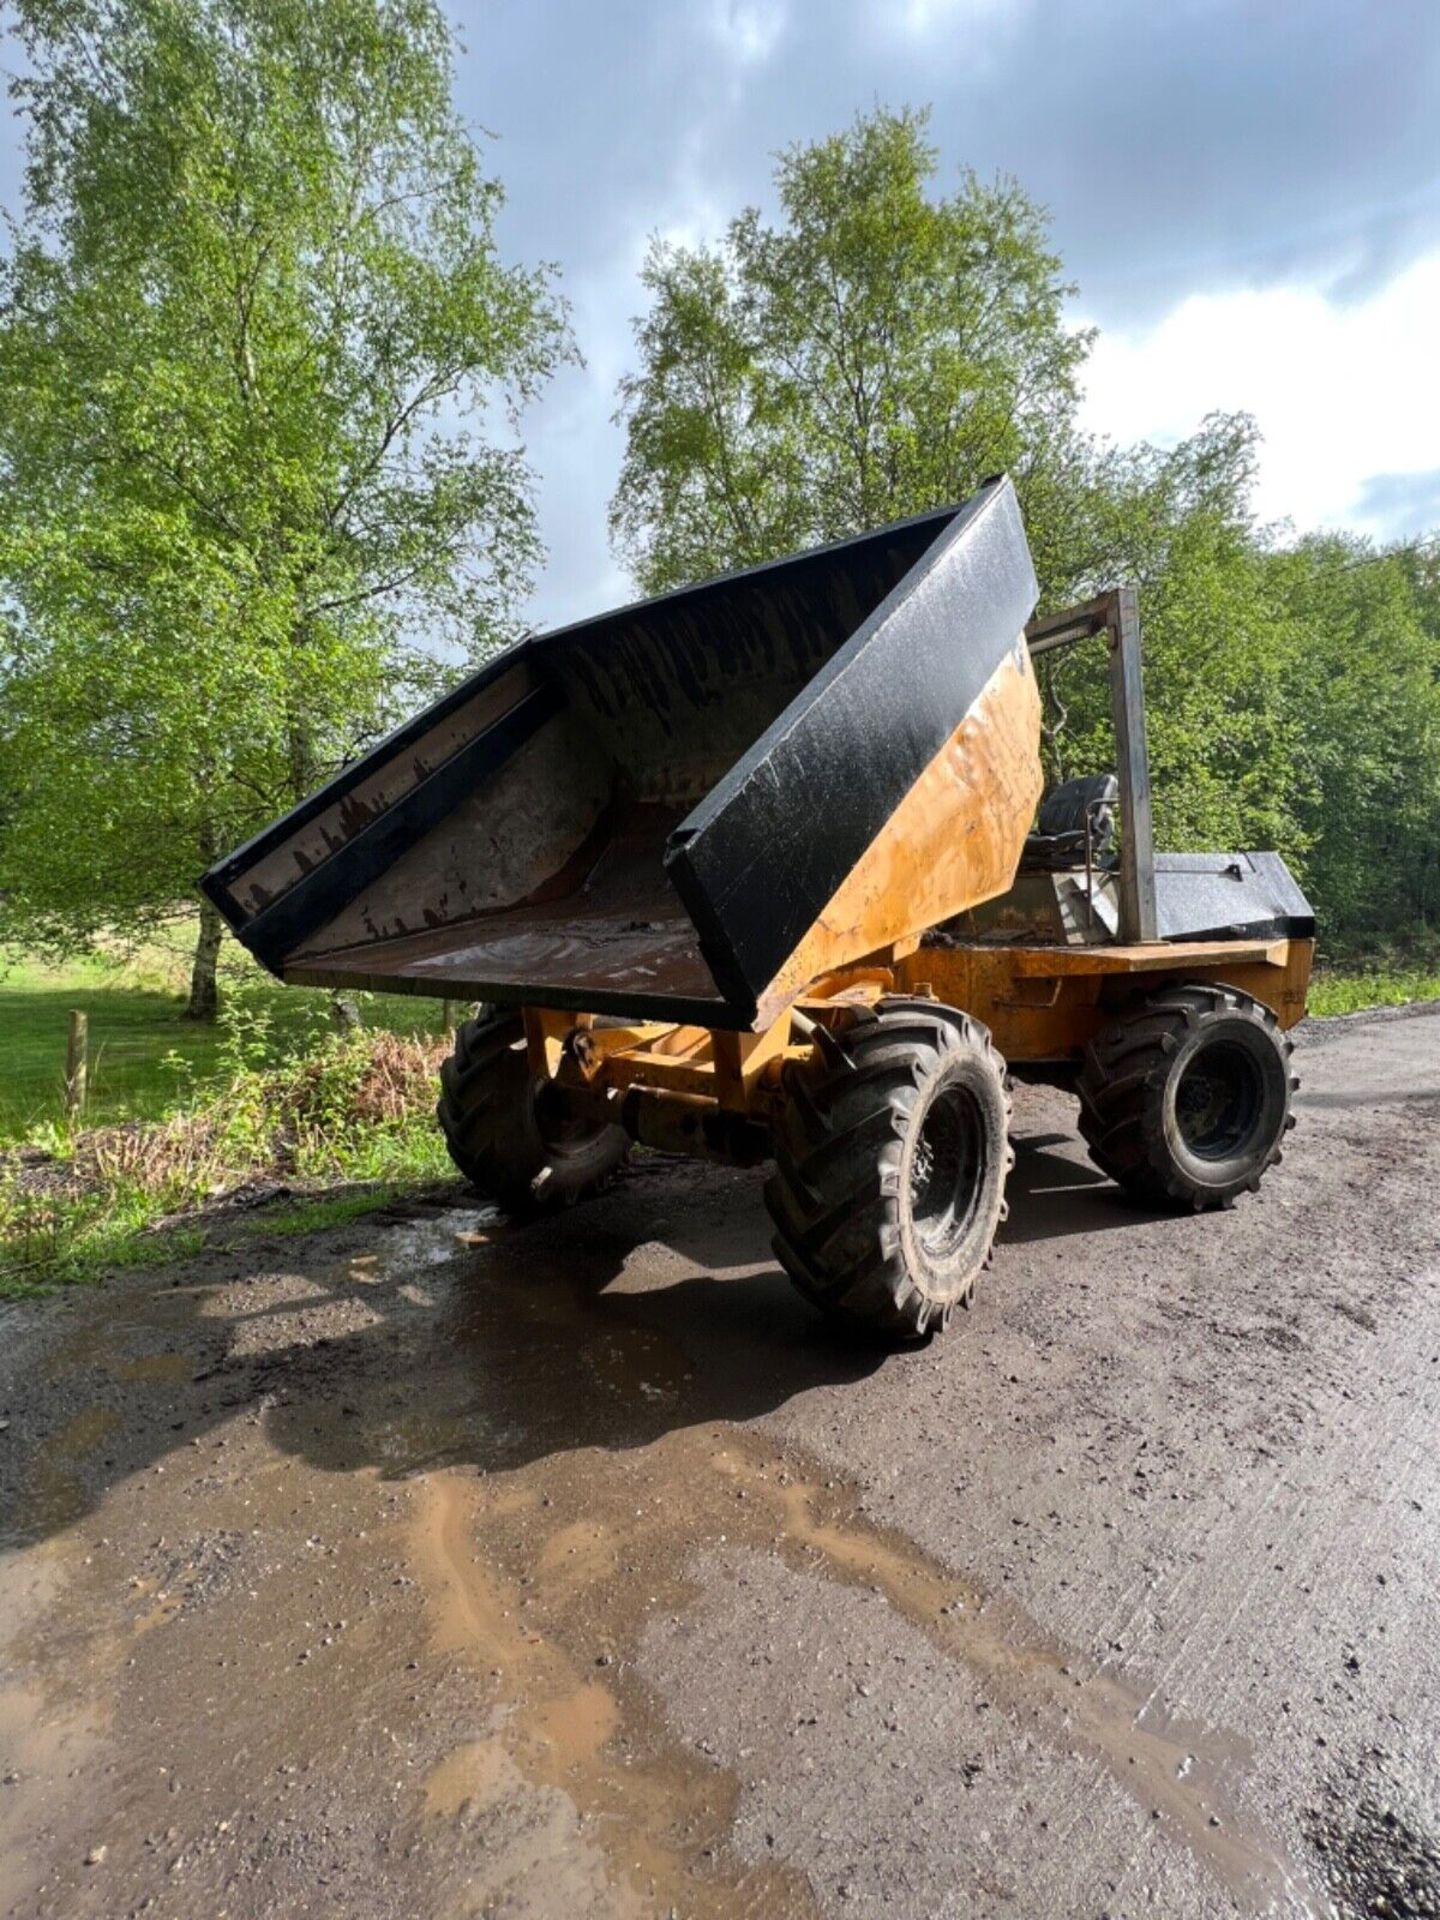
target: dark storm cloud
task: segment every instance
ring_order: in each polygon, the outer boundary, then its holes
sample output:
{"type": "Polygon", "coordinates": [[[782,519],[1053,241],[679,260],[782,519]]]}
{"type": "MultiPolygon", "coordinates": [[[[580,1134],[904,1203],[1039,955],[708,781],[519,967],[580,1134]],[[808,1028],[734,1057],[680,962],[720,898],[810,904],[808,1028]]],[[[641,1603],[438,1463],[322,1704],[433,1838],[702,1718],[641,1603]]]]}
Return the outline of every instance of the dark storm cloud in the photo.
{"type": "Polygon", "coordinates": [[[1057,238],[1097,317],[1132,320],[1139,305],[1165,306],[1183,292],[1345,272],[1356,289],[1440,236],[1440,9],[1433,0],[1115,0],[1063,5],[1034,0],[829,1],[778,5],[557,1],[549,6],[458,8],[472,51],[461,67],[464,100],[506,138],[500,157],[530,237],[575,266],[605,263],[618,235],[664,222],[676,194],[701,186],[727,209],[765,194],[772,150],[835,128],[873,102],[930,104],[945,166],[1011,171],[1053,210],[1057,238]]]}

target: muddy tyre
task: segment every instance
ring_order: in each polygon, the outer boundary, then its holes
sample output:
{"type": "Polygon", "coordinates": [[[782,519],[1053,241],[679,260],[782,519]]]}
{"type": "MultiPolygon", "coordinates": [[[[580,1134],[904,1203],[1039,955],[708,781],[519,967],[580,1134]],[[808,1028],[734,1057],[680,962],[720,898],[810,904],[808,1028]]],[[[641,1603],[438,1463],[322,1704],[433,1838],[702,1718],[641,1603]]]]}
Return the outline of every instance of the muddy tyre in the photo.
{"type": "Polygon", "coordinates": [[[454,1164],[483,1197],[517,1218],[560,1209],[603,1188],[625,1159],[631,1142],[621,1127],[599,1123],[580,1124],[556,1112],[548,1084],[531,1074],[521,1016],[498,1011],[460,1027],[452,1054],[443,1062],[437,1116],[454,1164]]]}
{"type": "Polygon", "coordinates": [[[1162,989],[1104,1032],[1087,1048],[1077,1087],[1081,1103],[1080,1126],[1091,1158],[1137,1204],[1159,1210],[1194,1211],[1231,1206],[1239,1193],[1256,1191],[1266,1170],[1280,1160],[1284,1135],[1294,1124],[1290,1098],[1298,1082],[1291,1070],[1292,1045],[1268,1007],[1234,988],[1199,984],[1162,989]]]}
{"type": "Polygon", "coordinates": [[[788,1070],[783,1103],[774,1124],[775,1170],[764,1191],[775,1229],[773,1251],[802,1295],[827,1314],[893,1339],[916,1338],[948,1323],[955,1306],[968,1305],[1004,1211],[1004,1183],[1013,1158],[1008,1138],[1010,1107],[1003,1064],[983,1026],[960,1013],[926,1000],[886,999],[837,1035],[826,1034],[808,1063],[788,1070]]]}

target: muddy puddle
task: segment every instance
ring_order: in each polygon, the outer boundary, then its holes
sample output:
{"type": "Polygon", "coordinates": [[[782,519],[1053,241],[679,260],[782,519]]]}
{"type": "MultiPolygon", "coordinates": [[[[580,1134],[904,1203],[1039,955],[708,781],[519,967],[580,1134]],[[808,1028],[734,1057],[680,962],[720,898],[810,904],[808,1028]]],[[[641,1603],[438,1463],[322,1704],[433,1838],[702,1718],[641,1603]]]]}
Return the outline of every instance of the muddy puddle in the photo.
{"type": "MultiPolygon", "coordinates": [[[[538,1340],[529,1365],[508,1373],[504,1403],[528,1392],[539,1404],[555,1388],[547,1337],[565,1335],[580,1368],[618,1400],[668,1406],[667,1429],[638,1451],[562,1450],[505,1472],[437,1468],[420,1483],[409,1548],[427,1600],[435,1648],[459,1661],[492,1690],[497,1731],[491,1740],[446,1758],[427,1789],[435,1806],[502,1793],[513,1778],[561,1790],[595,1821],[616,1880],[638,1899],[634,1912],[806,1914],[815,1911],[804,1879],[778,1868],[725,1869],[724,1841],[734,1816],[738,1783],[678,1738],[636,1671],[649,1623],[687,1616],[706,1602],[692,1569],[704,1549],[769,1553],[801,1575],[878,1594],[1019,1723],[1060,1751],[1097,1759],[1145,1819],[1159,1820],[1245,1911],[1318,1911],[1302,1875],[1241,1810],[1249,1755],[1237,1739],[1170,1717],[1158,1701],[1047,1638],[1017,1609],[863,1516],[856,1491],[809,1459],[728,1423],[686,1425],[683,1411],[695,1375],[682,1347],[644,1323],[640,1299],[633,1320],[598,1315],[582,1291],[543,1288],[521,1299],[502,1286],[512,1326],[516,1310],[538,1340]]],[[[431,1441],[444,1453],[449,1422],[439,1407],[431,1441]]],[[[481,1291],[470,1309],[483,1322],[490,1306],[481,1291]]]]}
{"type": "Polygon", "coordinates": [[[660,1443],[641,1467],[647,1499],[635,1506],[635,1476],[606,1461],[580,1461],[543,1473],[544,1491],[442,1471],[424,1481],[410,1547],[431,1610],[435,1649],[453,1656],[495,1690],[497,1733],[490,1747],[446,1759],[429,1789],[449,1805],[474,1765],[496,1793],[505,1778],[560,1788],[599,1823],[614,1871],[644,1897],[634,1911],[726,1915],[745,1910],[795,1915],[813,1912],[804,1883],[777,1871],[724,1873],[714,1865],[735,1812],[736,1783],[679,1743],[633,1666],[649,1621],[686,1614],[702,1601],[687,1566],[704,1546],[772,1552],[797,1572],[876,1593],[983,1686],[995,1705],[1061,1751],[1097,1757],[1145,1818],[1160,1818],[1246,1912],[1311,1910],[1302,1878],[1239,1810],[1249,1755],[1216,1731],[1170,1720],[1113,1677],[1046,1641],[1023,1618],[859,1515],[851,1492],[798,1459],[733,1433],[697,1431],[660,1443]]]}
{"type": "MultiPolygon", "coordinates": [[[[223,1886],[244,1804],[283,1810],[296,1778],[349,1767],[350,1792],[376,1803],[363,1769],[386,1781],[385,1856],[431,1864],[424,1895],[434,1913],[795,1918],[820,1912],[807,1875],[777,1860],[743,1858],[732,1843],[744,1781],[686,1730],[681,1712],[647,1680],[647,1637],[726,1606],[698,1569],[763,1556],[806,1582],[876,1596],[1014,1727],[1053,1752],[1095,1765],[1246,1913],[1318,1911],[1300,1875],[1245,1814],[1247,1751],[1222,1731],[1172,1720],[1161,1702],[1044,1635],[1014,1604],[866,1517],[857,1488],[752,1425],[792,1393],[864,1376],[877,1357],[817,1342],[804,1311],[781,1306],[749,1230],[729,1228],[723,1198],[701,1229],[705,1269],[667,1240],[643,1247],[600,1229],[564,1240],[559,1263],[542,1236],[510,1234],[490,1216],[449,1211],[405,1225],[304,1273],[129,1296],[122,1314],[80,1308],[57,1353],[64,1380],[96,1398],[71,1410],[36,1451],[16,1509],[29,1550],[69,1564],[68,1597],[11,1644],[11,1705],[0,1721],[18,1772],[42,1782],[56,1765],[44,1729],[75,1713],[86,1663],[113,1735],[204,1710],[189,1766],[224,1780],[205,1800],[212,1837],[170,1851],[217,1867],[155,1912],[193,1913],[196,1888],[223,1886]],[[62,1649],[71,1665],[67,1687],[39,1697],[62,1649]],[[689,1330],[700,1315],[714,1342],[698,1364],[689,1330]],[[755,1342],[756,1315],[794,1313],[755,1342]],[[227,1699],[251,1733],[226,1735],[227,1699]]],[[[73,1860],[47,1912],[102,1912],[69,1891],[93,1885],[73,1860]]],[[[122,1843],[66,1832],[74,1857],[122,1843]]]]}

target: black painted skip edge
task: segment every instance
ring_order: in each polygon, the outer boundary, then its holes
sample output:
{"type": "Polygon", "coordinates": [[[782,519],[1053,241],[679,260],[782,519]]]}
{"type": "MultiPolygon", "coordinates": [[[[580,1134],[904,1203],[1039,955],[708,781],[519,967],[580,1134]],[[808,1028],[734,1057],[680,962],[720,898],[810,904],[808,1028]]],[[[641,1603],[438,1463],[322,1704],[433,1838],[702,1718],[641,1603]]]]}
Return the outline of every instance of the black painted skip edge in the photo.
{"type": "Polygon", "coordinates": [[[850,538],[827,543],[751,567],[733,570],[554,629],[524,637],[505,649],[428,707],[402,722],[373,748],[208,869],[196,884],[237,931],[249,917],[230,892],[231,884],[253,864],[334,803],[343,799],[360,783],[523,659],[537,659],[543,652],[586,631],[598,632],[620,627],[651,610],[687,600],[705,600],[747,581],[758,581],[831,554],[886,541],[898,532],[932,523],[938,530],[960,510],[952,506],[905,518],[850,538]]]}
{"type": "Polygon", "coordinates": [[[274,850],[321,813],[344,798],[373,773],[405,751],[484,688],[514,668],[537,644],[535,636],[528,636],[503,649],[469,677],[428,706],[403,721],[363,756],[347,765],[331,779],[208,869],[196,884],[236,927],[248,917],[230,892],[230,885],[258,860],[274,850]]]}
{"type": "Polygon", "coordinates": [[[341,847],[237,930],[243,942],[272,972],[281,974],[284,960],[386,871],[419,837],[441,822],[484,776],[507,759],[561,708],[562,700],[552,683],[542,683],[341,847]]]}
{"type": "Polygon", "coordinates": [[[670,837],[665,870],[697,928],[702,954],[727,1000],[753,1010],[774,977],[1018,639],[1039,595],[1012,483],[1003,476],[985,483],[965,504],[938,517],[940,532],[880,604],[670,837]],[[865,811],[824,812],[809,789],[815,765],[835,764],[847,799],[868,798],[865,811]],[[947,566],[964,566],[973,548],[976,579],[955,581],[953,618],[935,632],[937,612],[925,590],[947,566]],[[890,750],[888,762],[865,796],[853,770],[873,765],[880,744],[890,750]],[[784,832],[798,833],[809,872],[784,860],[784,832]],[[990,591],[992,604],[976,608],[967,597],[976,588],[990,591]],[[873,714],[888,712],[899,724],[871,726],[873,714]],[[971,644],[954,644],[961,631],[971,644]]]}

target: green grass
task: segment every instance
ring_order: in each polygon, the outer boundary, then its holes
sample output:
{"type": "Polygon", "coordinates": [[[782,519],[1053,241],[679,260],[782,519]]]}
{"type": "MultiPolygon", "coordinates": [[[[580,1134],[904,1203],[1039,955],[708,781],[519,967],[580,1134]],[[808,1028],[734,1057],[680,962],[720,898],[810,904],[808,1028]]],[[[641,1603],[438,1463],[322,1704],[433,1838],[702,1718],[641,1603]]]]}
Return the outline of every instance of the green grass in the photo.
{"type": "MultiPolygon", "coordinates": [[[[89,1022],[89,1088],[84,1117],[89,1124],[161,1119],[195,1089],[212,1085],[224,1074],[220,1031],[184,1018],[184,958],[174,950],[154,946],[137,958],[82,958],[57,969],[24,957],[0,958],[0,1148],[62,1118],[67,1029],[70,1010],[84,1010],[89,1022]]],[[[307,1048],[330,1024],[330,996],[320,992],[280,987],[233,948],[221,989],[241,984],[248,1008],[266,1021],[271,1058],[307,1048]]],[[[440,1002],[410,996],[361,995],[364,1024],[403,1034],[438,1033],[442,1019],[440,1002]]]]}
{"type": "Polygon", "coordinates": [[[1418,1002],[1440,1000],[1440,972],[1397,969],[1349,972],[1325,970],[1316,974],[1310,986],[1308,1009],[1312,1015],[1326,1016],[1350,1013],[1367,1009],[1403,1005],[1418,1002]]]}
{"type": "Polygon", "coordinates": [[[261,1233],[295,1235],[335,1226],[454,1174],[433,1115],[435,1073],[444,1042],[374,1029],[342,1034],[323,1027],[279,1062],[256,1057],[257,1046],[273,1047],[274,1033],[250,1026],[238,1039],[248,1057],[237,1061],[234,1031],[221,1041],[225,1077],[209,1089],[197,1088],[167,1118],[125,1128],[49,1128],[47,1159],[0,1158],[0,1297],[92,1280],[115,1269],[166,1262],[245,1234],[249,1221],[214,1208],[216,1197],[257,1182],[300,1190],[290,1204],[252,1216],[261,1233]]]}
{"type": "Polygon", "coordinates": [[[152,1268],[189,1260],[206,1251],[227,1252],[260,1241],[301,1237],[343,1226],[394,1204],[397,1199],[434,1186],[424,1169],[417,1167],[412,1176],[274,1204],[237,1218],[198,1223],[179,1221],[157,1228],[146,1205],[132,1196],[103,1196],[93,1206],[80,1204],[59,1216],[41,1241],[0,1232],[0,1300],[33,1297],[60,1286],[93,1284],[109,1274],[152,1268]]]}
{"type": "Polygon", "coordinates": [[[60,1284],[92,1282],[104,1273],[148,1267],[191,1256],[203,1248],[207,1236],[200,1225],[178,1224],[159,1233],[149,1231],[162,1209],[129,1182],[59,1202],[35,1203],[8,1180],[0,1188],[0,1299],[26,1296],[60,1284]]]}
{"type": "Polygon", "coordinates": [[[1321,1017],[1440,999],[1440,931],[1415,925],[1395,932],[1365,937],[1333,935],[1322,939],[1309,995],[1309,1012],[1321,1017]]]}
{"type": "Polygon", "coordinates": [[[281,988],[232,947],[222,979],[222,1018],[211,1028],[184,1017],[186,971],[183,933],[136,955],[97,956],[54,969],[21,955],[0,963],[0,1296],[97,1279],[105,1272],[188,1257],[206,1244],[227,1244],[247,1226],[209,1208],[213,1197],[242,1184],[281,1180],[300,1195],[255,1219],[262,1233],[301,1234],[337,1225],[454,1173],[433,1116],[435,1072],[444,1046],[441,1003],[412,997],[357,994],[363,1030],[337,1032],[329,993],[281,988]],[[68,1014],[83,1009],[89,1021],[89,1092],[82,1114],[64,1114],[63,1085],[68,1014]],[[39,1145],[51,1158],[29,1163],[5,1148],[39,1145]]]}
{"type": "MultiPolygon", "coordinates": [[[[318,1196],[314,1199],[294,1202],[268,1210],[246,1222],[241,1239],[297,1237],[342,1226],[388,1206],[414,1188],[418,1180],[410,1179],[318,1196]]],[[[454,1170],[447,1161],[447,1171],[453,1178],[454,1170]]]]}

